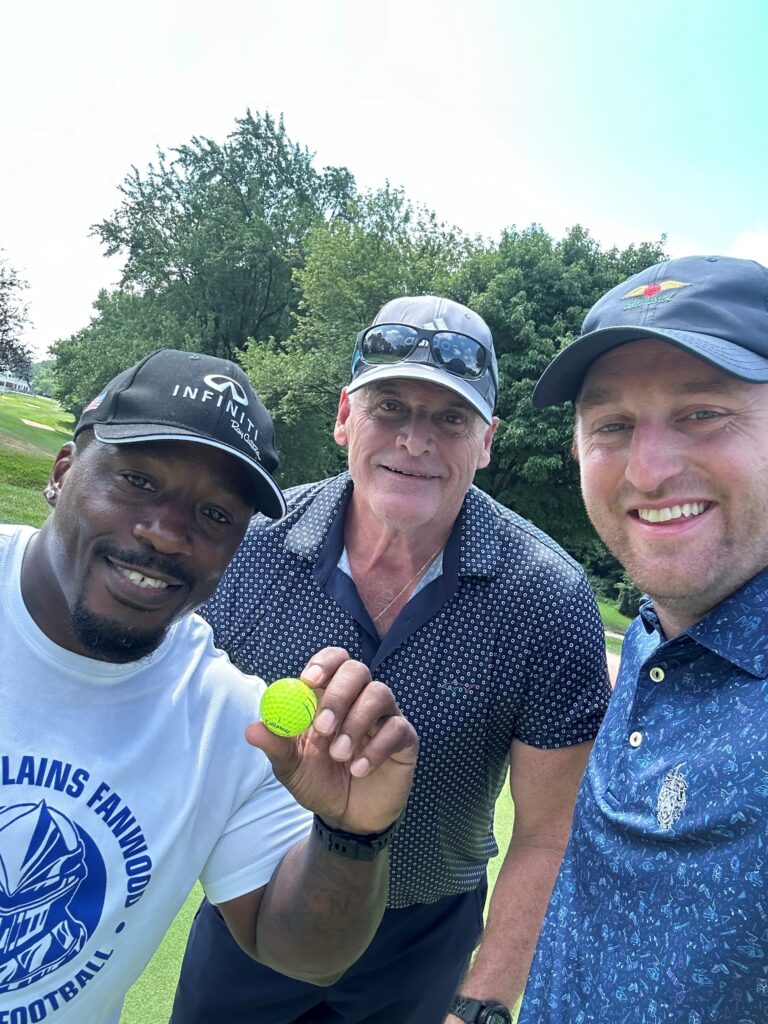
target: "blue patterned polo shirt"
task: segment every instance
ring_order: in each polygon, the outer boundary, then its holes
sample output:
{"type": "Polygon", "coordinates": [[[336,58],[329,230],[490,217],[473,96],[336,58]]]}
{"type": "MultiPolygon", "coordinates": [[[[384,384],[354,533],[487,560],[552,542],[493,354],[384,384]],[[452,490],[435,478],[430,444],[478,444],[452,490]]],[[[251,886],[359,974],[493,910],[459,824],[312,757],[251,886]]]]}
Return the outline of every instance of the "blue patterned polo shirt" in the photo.
{"type": "Polygon", "coordinates": [[[768,570],[740,589],[684,634],[666,642],[649,603],[626,635],[616,690],[591,755],[578,797],[571,837],[539,941],[520,1016],[520,1024],[660,1024],[665,1021],[686,1024],[764,1024],[768,1019],[768,900],[765,889],[768,842],[768,570]]]}
{"type": "Polygon", "coordinates": [[[409,600],[385,636],[380,640],[349,576],[338,566],[343,550],[344,517],[353,482],[345,475],[287,491],[289,514],[277,523],[257,515],[215,595],[201,611],[213,626],[217,645],[227,651],[235,664],[268,680],[299,672],[313,653],[329,644],[344,647],[393,689],[399,706],[420,734],[421,749],[406,818],[392,846],[389,906],[399,908],[473,890],[483,877],[487,860],[497,852],[492,830],[494,805],[505,779],[510,746],[514,738],[538,747],[555,748],[594,739],[609,697],[602,626],[592,593],[579,566],[547,536],[472,486],[442,556],[442,572],[409,600]]]}

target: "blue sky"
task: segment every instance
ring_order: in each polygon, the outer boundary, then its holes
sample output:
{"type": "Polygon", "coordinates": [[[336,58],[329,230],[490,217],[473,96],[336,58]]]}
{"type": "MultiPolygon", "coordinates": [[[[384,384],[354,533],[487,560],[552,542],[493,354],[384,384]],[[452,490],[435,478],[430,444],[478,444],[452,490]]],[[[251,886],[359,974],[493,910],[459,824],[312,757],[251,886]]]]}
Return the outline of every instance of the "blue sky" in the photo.
{"type": "Polygon", "coordinates": [[[315,153],[317,165],[347,165],[362,186],[377,188],[387,180],[464,230],[496,238],[505,227],[538,222],[556,237],[578,222],[606,245],[655,240],[664,232],[671,253],[716,252],[768,260],[768,4],[760,0],[682,0],[667,4],[566,0],[377,0],[134,0],[130,5],[91,0],[31,0],[0,6],[0,86],[4,97],[0,154],[0,248],[31,285],[27,296],[35,329],[27,336],[37,352],[88,323],[97,290],[119,280],[120,262],[106,259],[88,227],[110,214],[119,201],[117,187],[132,165],[145,168],[159,145],[168,149],[198,133],[222,140],[246,109],[284,113],[289,136],[315,153]]]}

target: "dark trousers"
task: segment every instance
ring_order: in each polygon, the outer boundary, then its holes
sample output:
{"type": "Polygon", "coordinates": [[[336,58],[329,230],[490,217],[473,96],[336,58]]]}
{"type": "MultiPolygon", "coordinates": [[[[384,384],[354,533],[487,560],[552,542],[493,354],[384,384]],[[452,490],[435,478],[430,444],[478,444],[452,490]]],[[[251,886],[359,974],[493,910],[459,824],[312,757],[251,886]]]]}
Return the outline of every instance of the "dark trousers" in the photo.
{"type": "Polygon", "coordinates": [[[290,979],[250,959],[233,940],[218,910],[203,900],[190,932],[170,1024],[442,1024],[482,930],[482,916],[487,888],[485,883],[473,892],[399,910],[386,910],[381,926],[368,949],[334,986],[325,988],[290,979]]]}

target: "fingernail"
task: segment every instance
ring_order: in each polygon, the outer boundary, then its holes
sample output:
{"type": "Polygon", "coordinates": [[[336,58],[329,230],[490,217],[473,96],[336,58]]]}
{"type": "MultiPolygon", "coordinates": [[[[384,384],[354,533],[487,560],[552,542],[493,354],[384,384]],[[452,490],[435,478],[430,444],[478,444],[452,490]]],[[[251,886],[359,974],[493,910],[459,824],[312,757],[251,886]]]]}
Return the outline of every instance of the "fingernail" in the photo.
{"type": "Polygon", "coordinates": [[[335,722],[335,714],[331,709],[327,708],[320,711],[314,721],[314,727],[320,734],[328,734],[333,730],[335,722]]]}
{"type": "Polygon", "coordinates": [[[301,678],[307,682],[318,683],[322,678],[323,674],[323,670],[321,666],[314,664],[307,668],[302,674],[301,678]]]}
{"type": "Polygon", "coordinates": [[[333,757],[340,759],[344,759],[348,757],[351,752],[352,744],[350,737],[344,734],[340,734],[331,745],[330,750],[333,757]]]}
{"type": "Polygon", "coordinates": [[[363,777],[370,771],[370,764],[366,758],[360,758],[354,762],[350,767],[350,773],[356,777],[363,777]]]}

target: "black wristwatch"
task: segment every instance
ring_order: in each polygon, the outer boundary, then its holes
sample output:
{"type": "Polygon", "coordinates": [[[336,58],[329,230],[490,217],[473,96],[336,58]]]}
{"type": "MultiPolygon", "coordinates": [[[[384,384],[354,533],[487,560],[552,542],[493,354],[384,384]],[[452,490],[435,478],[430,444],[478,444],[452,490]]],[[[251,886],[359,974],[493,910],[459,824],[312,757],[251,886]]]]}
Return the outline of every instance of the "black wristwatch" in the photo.
{"type": "Polygon", "coordinates": [[[393,823],[381,832],[361,835],[334,829],[325,823],[319,815],[315,814],[313,829],[315,835],[322,843],[326,849],[341,856],[357,860],[372,861],[387,847],[396,833],[404,816],[404,810],[393,823]]]}
{"type": "Polygon", "coordinates": [[[468,1024],[511,1024],[512,1019],[510,1011],[505,1005],[494,1000],[484,1001],[469,998],[458,994],[454,999],[450,1012],[468,1024]]]}

